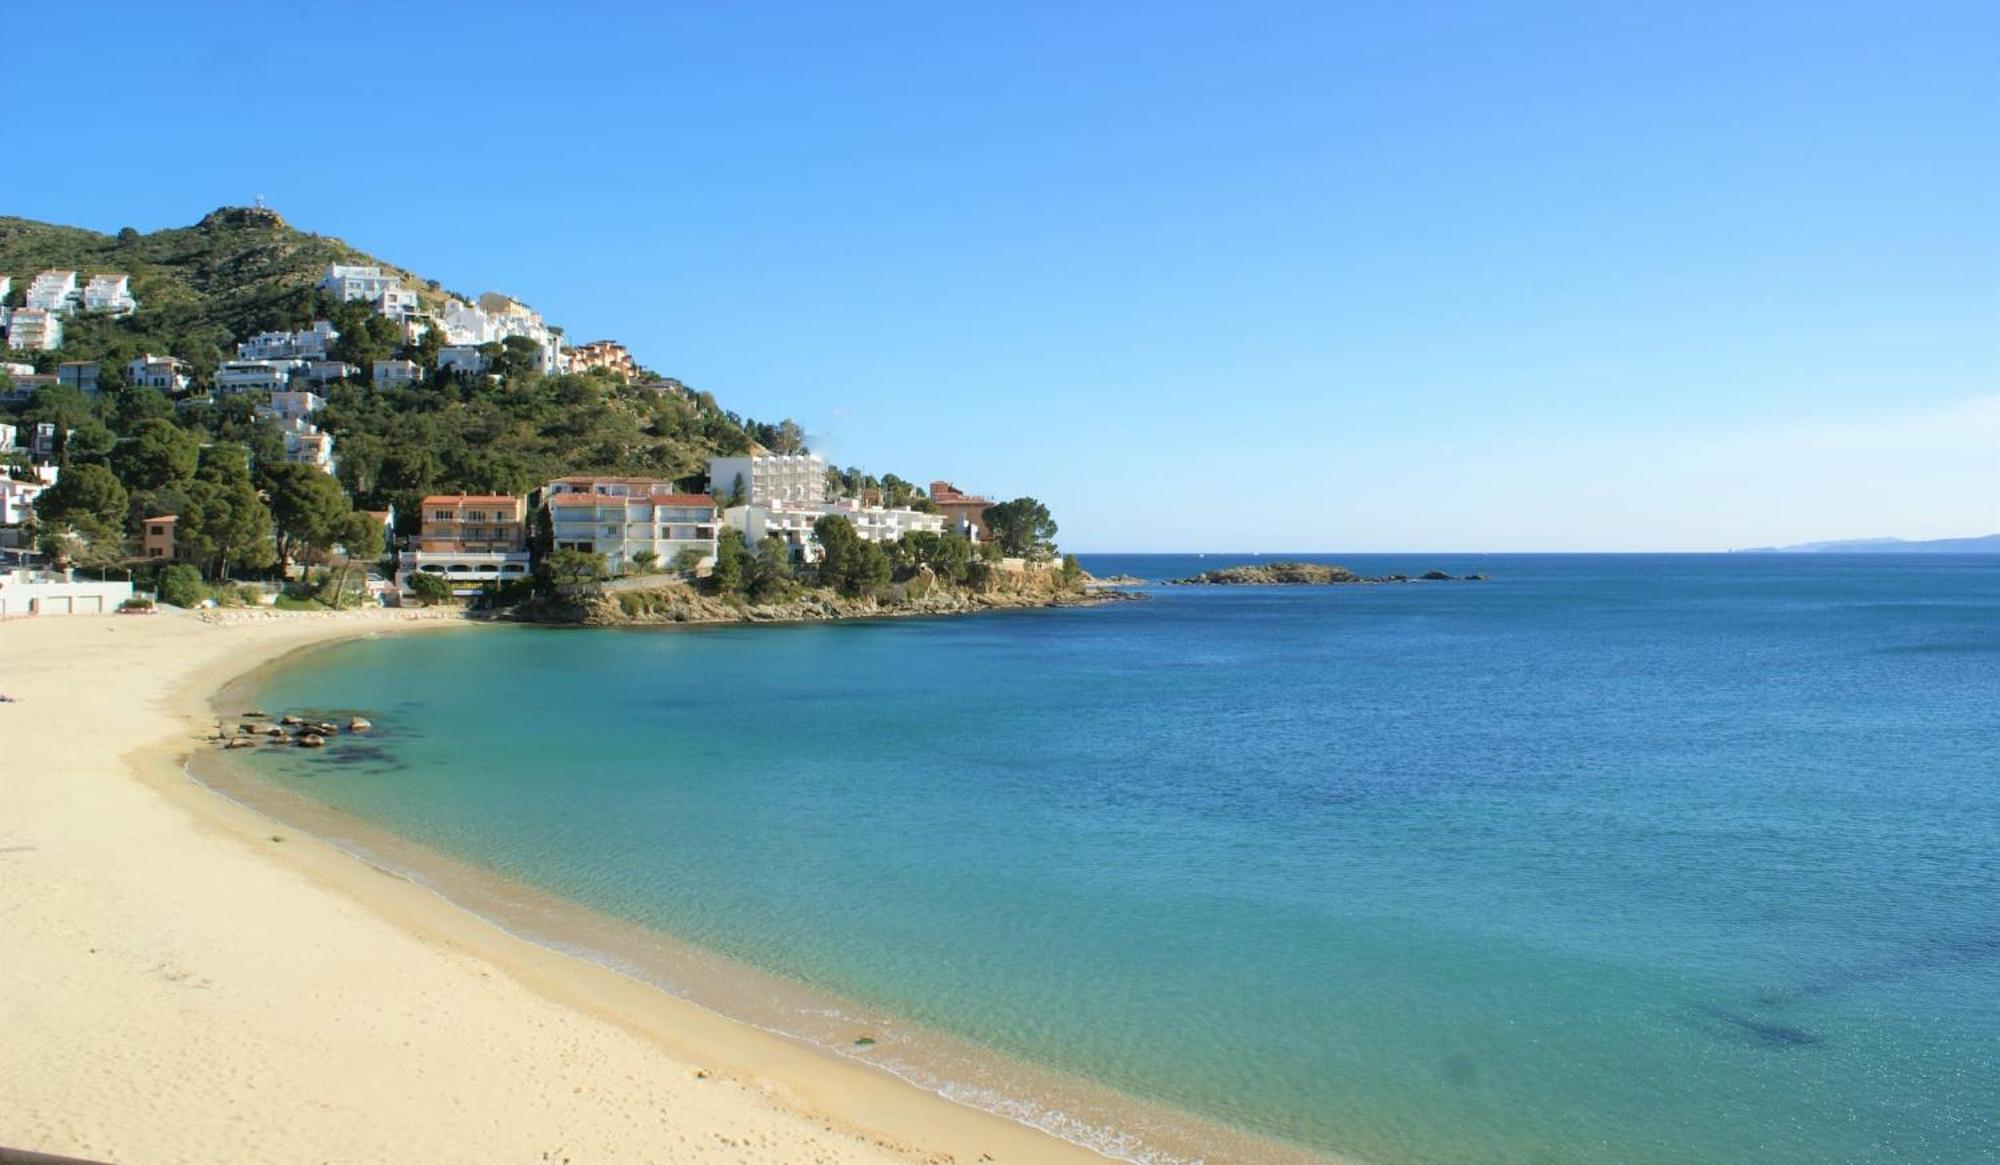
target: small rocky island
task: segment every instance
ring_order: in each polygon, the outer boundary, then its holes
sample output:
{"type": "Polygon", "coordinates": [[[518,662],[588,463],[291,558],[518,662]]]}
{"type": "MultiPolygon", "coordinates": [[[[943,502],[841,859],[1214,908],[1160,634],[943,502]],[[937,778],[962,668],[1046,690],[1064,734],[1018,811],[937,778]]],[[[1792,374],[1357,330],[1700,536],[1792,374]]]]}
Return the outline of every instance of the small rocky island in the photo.
{"type": "Polygon", "coordinates": [[[1397,583],[1423,581],[1485,581],[1487,576],[1478,573],[1459,577],[1436,569],[1417,576],[1398,574],[1374,577],[1362,576],[1342,566],[1292,562],[1274,562],[1265,564],[1239,565],[1208,571],[1188,578],[1167,580],[1164,585],[1317,585],[1397,583]]]}

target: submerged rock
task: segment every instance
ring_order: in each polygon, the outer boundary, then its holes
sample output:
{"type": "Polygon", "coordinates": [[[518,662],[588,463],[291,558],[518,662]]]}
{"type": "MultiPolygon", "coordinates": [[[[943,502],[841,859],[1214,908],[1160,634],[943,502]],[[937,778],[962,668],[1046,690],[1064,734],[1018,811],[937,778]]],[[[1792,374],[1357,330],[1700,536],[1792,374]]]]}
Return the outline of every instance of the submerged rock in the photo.
{"type": "Polygon", "coordinates": [[[348,726],[348,731],[357,733],[370,731],[373,727],[372,722],[365,718],[356,716],[350,719],[348,726]]]}
{"type": "Polygon", "coordinates": [[[321,748],[325,746],[326,742],[325,738],[316,733],[309,732],[297,737],[296,746],[303,748],[321,748]]]}

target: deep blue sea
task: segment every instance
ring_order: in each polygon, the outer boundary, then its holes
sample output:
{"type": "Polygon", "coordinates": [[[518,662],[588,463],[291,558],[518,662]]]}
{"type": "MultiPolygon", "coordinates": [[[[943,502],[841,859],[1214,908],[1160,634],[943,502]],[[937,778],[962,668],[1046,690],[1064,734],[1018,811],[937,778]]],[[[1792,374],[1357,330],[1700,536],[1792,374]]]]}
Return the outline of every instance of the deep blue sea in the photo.
{"type": "MultiPolygon", "coordinates": [[[[360,753],[258,755],[259,776],[462,859],[868,1007],[1215,1122],[1374,1162],[1967,1162],[2000,1160],[2000,559],[1819,556],[1433,556],[1317,556],[1364,572],[1484,571],[1491,581],[1320,588],[1148,588],[1146,602],[948,619],[673,631],[488,630],[346,642],[262,680],[266,707],[362,709],[383,727],[360,753]]],[[[1085,556],[1092,572],[1171,578],[1248,556],[1085,556]]]]}

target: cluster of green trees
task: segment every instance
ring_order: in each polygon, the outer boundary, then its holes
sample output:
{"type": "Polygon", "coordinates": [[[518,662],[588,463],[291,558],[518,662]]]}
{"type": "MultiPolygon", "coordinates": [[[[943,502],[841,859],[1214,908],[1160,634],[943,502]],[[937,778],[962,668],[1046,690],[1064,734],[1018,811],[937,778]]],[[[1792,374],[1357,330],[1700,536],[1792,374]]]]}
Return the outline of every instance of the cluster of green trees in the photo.
{"type": "Polygon", "coordinates": [[[748,546],[742,534],[732,527],[725,527],[718,536],[716,559],[708,579],[708,587],[712,593],[760,604],[783,602],[799,593],[800,586],[792,566],[790,549],[783,539],[768,535],[753,549],[748,546]]]}
{"type": "Polygon", "coordinates": [[[1032,561],[1047,561],[1053,554],[1057,525],[1046,506],[1032,497],[1023,497],[984,508],[982,515],[989,537],[1006,556],[1027,558],[1032,561]]]}
{"type": "Polygon", "coordinates": [[[130,557],[130,539],[149,516],[175,514],[178,551],[208,578],[290,564],[302,556],[317,558],[338,547],[371,560],[383,552],[383,533],[373,519],[358,511],[336,481],[311,466],[283,462],[281,440],[250,417],[248,403],[228,402],[231,408],[179,416],[167,397],[151,388],[127,388],[95,401],[70,386],[41,387],[19,416],[25,426],[48,420],[56,426],[59,480],[36,501],[38,547],[58,562],[104,569],[130,557]]]}
{"type": "Polygon", "coordinates": [[[922,488],[892,473],[877,477],[854,467],[828,466],[827,481],[830,492],[836,495],[867,499],[879,498],[880,504],[894,508],[906,507],[925,512],[934,512],[934,507],[922,488]]]}

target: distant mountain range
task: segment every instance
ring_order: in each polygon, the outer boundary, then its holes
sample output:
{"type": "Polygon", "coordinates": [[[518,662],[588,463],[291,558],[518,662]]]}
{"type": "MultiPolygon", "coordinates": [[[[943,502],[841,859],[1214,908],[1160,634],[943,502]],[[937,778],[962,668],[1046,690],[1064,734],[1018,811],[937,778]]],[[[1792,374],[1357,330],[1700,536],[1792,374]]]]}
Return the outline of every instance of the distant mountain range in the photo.
{"type": "Polygon", "coordinates": [[[1895,538],[1881,538],[1812,542],[1780,547],[1745,548],[1735,553],[1828,553],[1851,554],[2000,554],[2000,534],[1982,536],[1926,540],[1907,540],[1895,538]]]}

